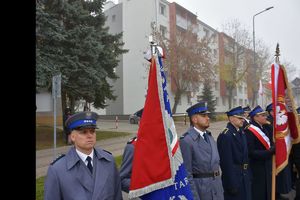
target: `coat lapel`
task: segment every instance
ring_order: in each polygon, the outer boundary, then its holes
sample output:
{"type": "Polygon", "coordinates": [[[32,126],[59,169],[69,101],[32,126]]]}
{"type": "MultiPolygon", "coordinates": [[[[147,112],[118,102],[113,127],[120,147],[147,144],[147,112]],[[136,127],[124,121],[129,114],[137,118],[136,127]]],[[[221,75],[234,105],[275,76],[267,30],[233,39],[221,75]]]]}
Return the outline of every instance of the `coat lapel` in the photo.
{"type": "Polygon", "coordinates": [[[68,170],[72,170],[72,172],[80,184],[87,190],[92,193],[93,191],[93,178],[89,172],[85,165],[80,159],[76,152],[75,147],[71,148],[66,156],[67,156],[67,168],[68,170]]]}
{"type": "Polygon", "coordinates": [[[96,173],[95,180],[94,190],[93,199],[100,196],[101,192],[102,192],[103,188],[105,188],[105,185],[110,174],[108,172],[111,171],[107,169],[112,165],[109,165],[109,160],[107,160],[107,158],[98,151],[96,149],[95,154],[95,165],[96,169],[93,171],[96,173]]]}
{"type": "Polygon", "coordinates": [[[84,188],[85,188],[91,193],[93,193],[94,185],[93,177],[91,175],[88,170],[89,169],[85,169],[86,167],[84,163],[82,163],[84,162],[80,163],[80,165],[78,169],[78,171],[80,172],[76,173],[76,178],[84,188]]]}

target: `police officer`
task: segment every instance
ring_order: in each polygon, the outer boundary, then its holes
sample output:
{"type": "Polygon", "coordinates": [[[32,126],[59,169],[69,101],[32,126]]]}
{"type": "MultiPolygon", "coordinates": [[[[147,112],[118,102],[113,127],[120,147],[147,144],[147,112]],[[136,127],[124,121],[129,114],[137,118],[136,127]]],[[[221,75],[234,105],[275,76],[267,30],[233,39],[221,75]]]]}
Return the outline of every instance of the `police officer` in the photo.
{"type": "Polygon", "coordinates": [[[71,132],[70,137],[74,145],[69,150],[66,155],[62,155],[49,166],[45,183],[44,200],[69,200],[73,199],[84,200],[122,200],[121,186],[120,177],[112,155],[108,152],[100,148],[95,148],[96,140],[96,128],[97,114],[93,112],[81,112],[71,116],[65,123],[71,132]]]}
{"type": "Polygon", "coordinates": [[[180,139],[180,146],[185,167],[186,167],[189,182],[190,182],[193,194],[195,200],[201,199],[202,200],[224,200],[222,183],[220,175],[220,160],[218,151],[216,143],[210,132],[206,130],[209,126],[209,118],[208,114],[210,113],[205,102],[202,101],[185,110],[188,114],[190,121],[190,128],[183,135],[180,139]]]}
{"type": "Polygon", "coordinates": [[[250,125],[245,129],[245,133],[247,137],[248,150],[249,156],[249,161],[252,177],[251,187],[252,191],[252,198],[256,200],[271,200],[272,164],[272,155],[275,154],[275,150],[272,133],[268,132],[268,131],[264,125],[268,124],[267,120],[266,111],[264,110],[258,105],[249,113],[250,119],[250,125]]]}
{"type": "MultiPolygon", "coordinates": [[[[276,200],[288,200],[289,198],[283,196],[282,194],[286,194],[290,192],[292,188],[291,171],[290,163],[288,163],[286,167],[279,172],[276,176],[276,200]]],[[[273,115],[274,117],[273,104],[271,103],[267,105],[266,110],[268,112],[267,121],[270,123],[265,125],[268,131],[268,132],[273,133],[273,115]]]]}
{"type": "MultiPolygon", "coordinates": [[[[300,143],[297,143],[292,145],[292,149],[291,151],[290,158],[292,165],[291,163],[292,167],[294,165],[296,169],[297,172],[295,173],[293,173],[293,182],[295,186],[296,190],[296,200],[300,200],[300,166],[300,143]]],[[[298,119],[300,124],[300,108],[299,106],[296,110],[298,114],[298,119]]]]}
{"type": "MultiPolygon", "coordinates": [[[[134,151],[137,140],[137,136],[135,136],[128,141],[125,147],[122,158],[122,163],[120,169],[121,187],[122,191],[129,193],[130,183],[132,171],[132,166],[134,154],[134,151]]],[[[141,199],[139,198],[133,198],[136,200],[141,199]]]]}
{"type": "Polygon", "coordinates": [[[244,129],[250,124],[250,120],[249,113],[251,110],[250,106],[245,106],[247,107],[243,107],[244,115],[244,119],[245,119],[243,123],[243,129],[244,129]]]}
{"type": "Polygon", "coordinates": [[[248,161],[248,155],[247,140],[243,130],[244,116],[244,111],[242,107],[238,106],[226,112],[229,121],[226,127],[223,131],[218,137],[217,142],[218,149],[220,156],[220,164],[222,172],[222,180],[224,191],[224,200],[251,200],[251,196],[250,175],[248,161]]]}
{"type": "Polygon", "coordinates": [[[137,139],[136,135],[135,137],[134,137],[128,141],[125,147],[122,158],[122,163],[120,168],[121,186],[122,191],[126,192],[127,193],[129,192],[130,182],[132,170],[132,165],[134,153],[134,150],[137,139]]]}

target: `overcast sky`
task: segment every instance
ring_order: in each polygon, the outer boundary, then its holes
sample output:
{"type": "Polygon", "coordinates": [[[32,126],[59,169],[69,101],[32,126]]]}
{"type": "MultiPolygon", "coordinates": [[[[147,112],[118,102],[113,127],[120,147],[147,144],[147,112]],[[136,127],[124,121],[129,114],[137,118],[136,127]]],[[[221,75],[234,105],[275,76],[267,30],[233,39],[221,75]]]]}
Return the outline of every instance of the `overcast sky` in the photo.
{"type": "Polygon", "coordinates": [[[298,71],[298,75],[300,72],[300,0],[173,0],[175,1],[169,0],[171,2],[176,2],[198,16],[198,19],[202,21],[218,31],[222,31],[222,24],[237,18],[248,30],[251,36],[253,35],[253,27],[252,23],[253,15],[269,7],[274,6],[274,8],[255,16],[255,40],[260,39],[270,48],[271,55],[275,55],[276,44],[279,43],[280,50],[281,54],[280,59],[281,62],[286,61],[291,62],[298,71]]]}

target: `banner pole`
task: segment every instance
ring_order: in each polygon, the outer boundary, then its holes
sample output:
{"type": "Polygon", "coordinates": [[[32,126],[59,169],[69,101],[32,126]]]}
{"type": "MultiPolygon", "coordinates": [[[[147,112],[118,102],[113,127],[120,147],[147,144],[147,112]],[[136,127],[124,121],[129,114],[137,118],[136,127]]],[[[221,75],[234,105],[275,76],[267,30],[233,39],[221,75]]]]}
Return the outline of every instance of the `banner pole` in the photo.
{"type": "MultiPolygon", "coordinates": [[[[272,200],[275,200],[276,188],[276,148],[275,151],[275,155],[272,156],[272,200]]],[[[277,43],[276,47],[275,56],[275,63],[280,64],[279,61],[280,52],[279,48],[279,44],[277,43]]],[[[273,139],[275,147],[276,145],[276,139],[275,134],[276,134],[275,132],[276,124],[273,123],[273,139]]],[[[276,115],[276,112],[273,114],[276,115]]]]}
{"type": "Polygon", "coordinates": [[[275,160],[275,155],[273,155],[272,158],[272,198],[270,199],[275,200],[275,195],[276,187],[275,189],[276,183],[276,177],[275,173],[276,169],[275,160]]]}

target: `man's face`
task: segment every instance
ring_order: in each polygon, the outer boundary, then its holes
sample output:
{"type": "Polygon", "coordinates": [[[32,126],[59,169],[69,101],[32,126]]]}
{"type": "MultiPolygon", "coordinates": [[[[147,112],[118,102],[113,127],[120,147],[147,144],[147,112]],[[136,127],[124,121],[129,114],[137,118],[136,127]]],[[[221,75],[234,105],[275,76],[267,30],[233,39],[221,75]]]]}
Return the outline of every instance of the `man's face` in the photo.
{"type": "Polygon", "coordinates": [[[264,113],[260,114],[258,114],[254,116],[254,120],[260,124],[261,125],[268,124],[267,117],[268,116],[264,113]]]}
{"type": "Polygon", "coordinates": [[[203,131],[204,130],[208,128],[210,124],[210,122],[208,114],[203,114],[197,113],[199,114],[194,114],[192,117],[192,121],[194,126],[199,129],[203,131]]]}
{"type": "Polygon", "coordinates": [[[94,128],[85,128],[78,130],[79,129],[72,130],[71,135],[71,139],[77,149],[82,152],[88,154],[92,151],[93,148],[96,143],[96,132],[94,128]]]}
{"type": "Polygon", "coordinates": [[[244,120],[245,119],[241,117],[231,116],[230,115],[229,120],[235,127],[239,128],[243,127],[244,120]]]}
{"type": "Polygon", "coordinates": [[[249,117],[249,112],[247,111],[244,112],[244,117],[247,118],[249,117]]]}
{"type": "Polygon", "coordinates": [[[274,117],[274,113],[272,109],[270,112],[270,114],[273,118],[274,117]]]}

